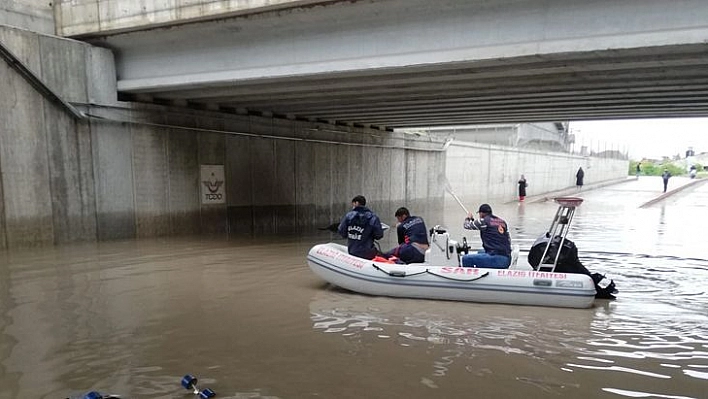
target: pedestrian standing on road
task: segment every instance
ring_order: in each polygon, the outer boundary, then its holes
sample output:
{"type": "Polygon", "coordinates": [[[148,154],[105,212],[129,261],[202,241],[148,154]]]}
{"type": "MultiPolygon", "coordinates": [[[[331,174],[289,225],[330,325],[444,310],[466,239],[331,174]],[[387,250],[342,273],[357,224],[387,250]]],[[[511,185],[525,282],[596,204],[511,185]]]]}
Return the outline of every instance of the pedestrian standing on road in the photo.
{"type": "Polygon", "coordinates": [[[666,169],[665,168],[662,174],[663,186],[663,192],[666,193],[669,179],[671,176],[670,172],[666,169]]]}
{"type": "Polygon", "coordinates": [[[637,163],[636,168],[636,179],[638,179],[641,171],[640,163],[637,163]]]}
{"type": "Polygon", "coordinates": [[[522,202],[525,200],[526,192],[526,188],[528,185],[524,175],[522,174],[518,182],[518,189],[519,201],[522,202]]]}
{"type": "Polygon", "coordinates": [[[576,185],[578,188],[579,191],[582,188],[583,184],[584,176],[584,172],[581,166],[579,168],[576,174],[576,185]]]}

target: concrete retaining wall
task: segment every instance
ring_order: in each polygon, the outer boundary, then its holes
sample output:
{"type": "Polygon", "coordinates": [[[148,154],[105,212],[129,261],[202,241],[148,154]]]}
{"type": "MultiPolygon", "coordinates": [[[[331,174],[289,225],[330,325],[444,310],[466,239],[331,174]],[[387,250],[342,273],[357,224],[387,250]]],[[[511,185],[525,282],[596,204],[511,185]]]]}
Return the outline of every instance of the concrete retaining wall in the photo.
{"type": "Polygon", "coordinates": [[[96,177],[97,233],[99,240],[186,234],[248,235],[255,234],[294,234],[313,232],[313,227],[327,225],[340,218],[349,207],[351,198],[360,193],[366,195],[375,212],[390,216],[399,205],[408,204],[423,213],[440,214],[436,206],[444,194],[439,182],[428,180],[429,170],[444,170],[445,156],[441,143],[428,144],[429,150],[406,149],[404,139],[389,132],[356,132],[343,127],[325,127],[307,122],[287,121],[151,106],[125,104],[124,107],[88,107],[88,112],[95,117],[91,122],[93,153],[93,169],[96,177]],[[224,165],[226,181],[226,203],[222,205],[203,205],[200,200],[200,165],[224,165]]]}
{"type": "Polygon", "coordinates": [[[457,195],[475,201],[512,201],[518,198],[518,183],[521,173],[525,175],[528,184],[527,195],[531,196],[558,190],[576,185],[575,174],[580,166],[585,172],[584,184],[589,184],[627,176],[628,161],[618,159],[585,157],[564,153],[551,153],[474,143],[454,142],[449,148],[447,154],[446,171],[450,184],[457,195]]]}
{"type": "Polygon", "coordinates": [[[55,34],[54,14],[52,1],[42,0],[2,0],[0,3],[0,25],[7,25],[45,34],[55,34]]]}

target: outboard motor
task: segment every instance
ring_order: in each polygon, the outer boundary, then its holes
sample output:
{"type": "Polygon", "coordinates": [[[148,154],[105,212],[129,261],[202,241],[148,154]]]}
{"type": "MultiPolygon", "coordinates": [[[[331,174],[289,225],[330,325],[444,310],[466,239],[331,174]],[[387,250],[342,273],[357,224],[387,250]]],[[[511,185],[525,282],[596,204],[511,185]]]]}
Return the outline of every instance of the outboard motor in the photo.
{"type": "Polygon", "coordinates": [[[425,263],[429,264],[432,266],[450,266],[459,267],[460,263],[460,257],[461,247],[459,246],[457,241],[450,239],[450,235],[444,227],[437,225],[430,230],[430,244],[425,253],[425,263]]]}
{"type": "Polygon", "coordinates": [[[579,260],[577,248],[573,241],[557,236],[551,240],[547,234],[536,240],[528,255],[528,261],[534,270],[542,270],[543,267],[552,266],[554,271],[564,273],[569,273],[584,274],[590,276],[595,284],[596,292],[596,298],[607,299],[615,299],[614,295],[617,291],[614,281],[610,279],[609,283],[601,284],[602,281],[607,280],[603,274],[590,272],[579,260]],[[560,245],[560,254],[557,253],[560,245]],[[540,258],[545,255],[544,259],[540,258]]]}

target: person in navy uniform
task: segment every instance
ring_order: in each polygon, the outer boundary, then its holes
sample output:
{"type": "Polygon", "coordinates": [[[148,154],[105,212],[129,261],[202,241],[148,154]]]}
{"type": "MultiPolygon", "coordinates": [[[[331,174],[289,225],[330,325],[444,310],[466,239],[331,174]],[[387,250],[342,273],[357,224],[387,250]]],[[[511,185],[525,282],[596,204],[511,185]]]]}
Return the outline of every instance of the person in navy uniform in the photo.
{"type": "Polygon", "coordinates": [[[344,238],[348,238],[348,253],[354,256],[366,259],[373,259],[378,253],[373,241],[383,238],[383,228],[378,216],[365,206],[367,201],[363,195],[358,195],[352,199],[352,210],[347,213],[342,219],[338,228],[338,233],[344,238]]]}
{"type": "Polygon", "coordinates": [[[429,248],[428,233],[424,220],[420,217],[416,216],[411,216],[409,210],[404,207],[399,207],[395,213],[395,216],[398,222],[397,224],[398,246],[387,252],[384,256],[388,258],[395,256],[402,262],[407,264],[412,263],[423,263],[425,260],[425,251],[429,248]]]}
{"type": "Polygon", "coordinates": [[[504,269],[510,267],[511,257],[511,243],[507,223],[502,219],[497,216],[493,215],[490,205],[486,204],[482,204],[478,209],[479,219],[475,220],[471,212],[465,220],[463,227],[469,230],[479,230],[482,243],[484,249],[474,254],[467,254],[462,257],[462,266],[467,267],[475,267],[504,269]]]}

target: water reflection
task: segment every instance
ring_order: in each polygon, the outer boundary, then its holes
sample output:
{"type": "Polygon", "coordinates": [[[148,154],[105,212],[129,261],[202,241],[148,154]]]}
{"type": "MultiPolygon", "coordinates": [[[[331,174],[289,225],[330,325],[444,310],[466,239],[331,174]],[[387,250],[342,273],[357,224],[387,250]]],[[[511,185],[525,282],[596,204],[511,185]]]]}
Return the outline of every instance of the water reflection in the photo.
{"type": "MultiPolygon", "coordinates": [[[[462,372],[478,377],[494,374],[508,374],[508,363],[519,357],[525,362],[537,363],[536,367],[551,368],[570,353],[589,354],[599,358],[602,354],[592,348],[591,331],[595,312],[561,309],[548,312],[535,308],[466,304],[448,302],[405,300],[366,297],[333,289],[317,294],[310,303],[311,317],[315,331],[338,334],[360,344],[373,340],[389,340],[401,347],[422,350],[433,355],[427,370],[420,377],[420,383],[429,386],[438,386],[443,378],[462,372]],[[497,359],[512,357],[500,363],[497,359]]],[[[561,387],[577,387],[576,383],[530,374],[525,376],[522,370],[517,381],[542,387],[544,391],[555,391],[561,387]]],[[[599,312],[610,311],[600,307],[599,312]]]]}
{"type": "Polygon", "coordinates": [[[525,236],[526,234],[525,228],[526,224],[525,219],[525,213],[526,205],[524,202],[520,202],[517,207],[516,220],[515,224],[512,228],[516,235],[525,236]]]}
{"type": "MultiPolygon", "coordinates": [[[[495,305],[481,305],[368,297],[331,288],[316,295],[309,304],[313,329],[323,333],[338,334],[348,341],[353,340],[361,350],[377,340],[393,341],[398,347],[418,349],[432,355],[426,371],[420,375],[420,383],[429,387],[437,387],[446,379],[463,372],[478,377],[508,373],[508,364],[525,364],[515,372],[515,380],[543,392],[586,397],[595,396],[581,389],[581,381],[598,378],[607,380],[609,384],[597,387],[608,393],[638,392],[637,387],[653,387],[652,391],[641,391],[643,395],[660,397],[668,393],[682,392],[686,397],[699,398],[708,365],[708,335],[705,328],[708,318],[704,311],[706,302],[704,292],[694,292],[692,282],[665,276],[677,272],[664,268],[620,262],[627,256],[604,254],[590,260],[606,267],[622,266],[618,279],[628,282],[620,301],[601,301],[592,309],[549,309],[495,305]],[[664,381],[683,380],[683,389],[667,388],[664,381]],[[693,300],[697,297],[701,298],[697,305],[693,300]]],[[[697,262],[697,269],[703,273],[708,270],[706,262],[697,262]]],[[[666,264],[667,259],[649,259],[649,263],[666,264]]],[[[708,281],[708,275],[693,276],[698,281],[708,281]]]]}
{"type": "Polygon", "coordinates": [[[666,209],[665,205],[662,204],[660,208],[658,224],[657,234],[660,239],[664,234],[665,226],[665,214],[666,209]]]}

